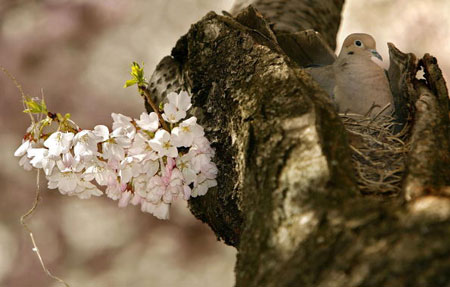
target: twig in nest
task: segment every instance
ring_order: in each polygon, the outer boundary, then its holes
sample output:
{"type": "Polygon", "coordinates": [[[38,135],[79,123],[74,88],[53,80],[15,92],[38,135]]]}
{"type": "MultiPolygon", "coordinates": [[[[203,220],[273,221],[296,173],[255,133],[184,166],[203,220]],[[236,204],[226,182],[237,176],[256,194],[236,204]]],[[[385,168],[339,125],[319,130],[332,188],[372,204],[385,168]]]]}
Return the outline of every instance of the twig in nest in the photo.
{"type": "Polygon", "coordinates": [[[358,185],[362,193],[383,194],[398,194],[401,190],[401,186],[402,174],[405,168],[405,156],[409,147],[406,136],[408,129],[405,127],[401,133],[393,134],[393,127],[397,124],[391,116],[381,114],[390,106],[386,106],[373,118],[365,117],[361,115],[351,114],[346,114],[341,116],[348,132],[357,136],[361,139],[358,143],[357,147],[350,145],[353,154],[352,158],[357,176],[358,185]]]}

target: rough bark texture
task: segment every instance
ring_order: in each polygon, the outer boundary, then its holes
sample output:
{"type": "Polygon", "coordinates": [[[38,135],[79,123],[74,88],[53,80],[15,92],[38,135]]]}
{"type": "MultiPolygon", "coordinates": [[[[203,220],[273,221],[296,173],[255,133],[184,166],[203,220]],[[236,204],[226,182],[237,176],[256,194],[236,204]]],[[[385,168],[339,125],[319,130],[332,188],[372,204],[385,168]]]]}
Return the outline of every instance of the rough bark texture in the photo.
{"type": "Polygon", "coordinates": [[[437,64],[437,60],[427,53],[419,63],[424,69],[426,81],[416,82],[416,89],[418,98],[415,102],[414,126],[412,131],[411,148],[409,155],[408,171],[404,183],[405,198],[408,200],[414,199],[429,194],[450,196],[448,189],[450,185],[450,147],[449,102],[448,92],[440,69],[437,64]]]}
{"type": "Polygon", "coordinates": [[[150,84],[157,99],[164,94],[163,81],[171,84],[168,90],[184,88],[193,95],[194,114],[203,126],[216,151],[215,161],[219,167],[218,186],[209,191],[207,195],[190,200],[190,208],[194,215],[211,226],[216,235],[239,250],[236,266],[236,286],[449,286],[450,278],[450,245],[447,240],[450,235],[450,200],[448,196],[449,175],[442,159],[448,160],[448,102],[445,85],[435,61],[426,56],[421,62],[427,74],[427,82],[414,82],[416,64],[413,58],[391,47],[391,56],[399,65],[393,74],[395,93],[416,106],[417,112],[407,109],[406,118],[412,119],[412,149],[405,186],[405,197],[415,199],[408,203],[388,199],[382,200],[361,196],[356,189],[344,127],[324,92],[280,47],[269,26],[258,12],[249,8],[235,19],[210,13],[197,23],[178,42],[172,53],[173,58],[165,58],[155,73],[150,84]],[[409,186],[430,186],[439,191],[429,196],[422,188],[419,192],[408,192],[409,186]],[[443,150],[437,151],[439,142],[443,150]]]}
{"type": "Polygon", "coordinates": [[[236,0],[231,11],[234,15],[238,14],[249,5],[251,5],[261,12],[264,17],[273,25],[274,29],[277,34],[289,33],[293,33],[305,30],[312,29],[319,32],[324,38],[330,47],[334,50],[336,46],[336,35],[338,30],[341,17],[341,10],[345,0],[306,0],[302,1],[294,0],[236,0]]]}

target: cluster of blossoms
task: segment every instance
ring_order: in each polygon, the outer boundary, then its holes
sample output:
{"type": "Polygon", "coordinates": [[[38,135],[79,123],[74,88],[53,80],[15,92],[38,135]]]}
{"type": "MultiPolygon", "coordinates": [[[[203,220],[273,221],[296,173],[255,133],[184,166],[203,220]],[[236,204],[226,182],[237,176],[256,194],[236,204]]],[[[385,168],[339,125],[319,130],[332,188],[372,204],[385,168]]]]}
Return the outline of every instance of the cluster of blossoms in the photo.
{"type": "Polygon", "coordinates": [[[210,160],[215,154],[209,142],[205,137],[203,128],[197,124],[195,116],[186,119],[186,112],[191,106],[191,99],[186,92],[169,93],[162,117],[169,124],[170,128],[161,127],[161,120],[155,112],[141,114],[140,119],[135,119],[119,114],[112,113],[113,123],[111,132],[105,125],[98,125],[92,130],[80,130],[76,128],[63,128],[46,135],[42,133],[42,127],[36,126],[30,127],[22,143],[13,155],[21,157],[19,164],[26,170],[34,168],[43,170],[48,181],[48,188],[57,189],[63,194],[87,198],[105,193],[108,197],[119,202],[121,208],[129,204],[140,205],[142,211],[148,212],[161,219],[168,219],[170,203],[179,198],[186,200],[206,193],[209,188],[217,185],[216,179],[217,171],[216,165],[210,160]],[[105,186],[104,193],[98,188],[105,186]]]}

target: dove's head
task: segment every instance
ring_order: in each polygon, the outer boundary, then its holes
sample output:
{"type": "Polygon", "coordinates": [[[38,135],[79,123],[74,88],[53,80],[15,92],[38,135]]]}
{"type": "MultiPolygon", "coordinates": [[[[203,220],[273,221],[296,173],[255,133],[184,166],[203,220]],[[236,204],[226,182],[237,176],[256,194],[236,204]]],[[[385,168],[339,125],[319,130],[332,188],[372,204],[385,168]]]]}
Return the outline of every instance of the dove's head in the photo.
{"type": "Polygon", "coordinates": [[[373,56],[381,60],[382,62],[382,57],[376,50],[376,43],[374,39],[371,35],[362,33],[355,33],[349,35],[344,41],[339,57],[346,56],[350,56],[352,55],[366,57],[370,59],[373,56]]]}

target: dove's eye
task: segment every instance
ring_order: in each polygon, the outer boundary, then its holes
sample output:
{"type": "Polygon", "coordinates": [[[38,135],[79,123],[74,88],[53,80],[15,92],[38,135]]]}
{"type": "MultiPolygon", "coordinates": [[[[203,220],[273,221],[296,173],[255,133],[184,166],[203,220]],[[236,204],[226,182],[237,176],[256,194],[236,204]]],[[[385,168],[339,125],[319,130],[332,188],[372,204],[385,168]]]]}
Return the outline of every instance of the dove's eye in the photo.
{"type": "Polygon", "coordinates": [[[359,40],[357,40],[354,42],[356,46],[361,47],[363,46],[362,42],[359,40]]]}

